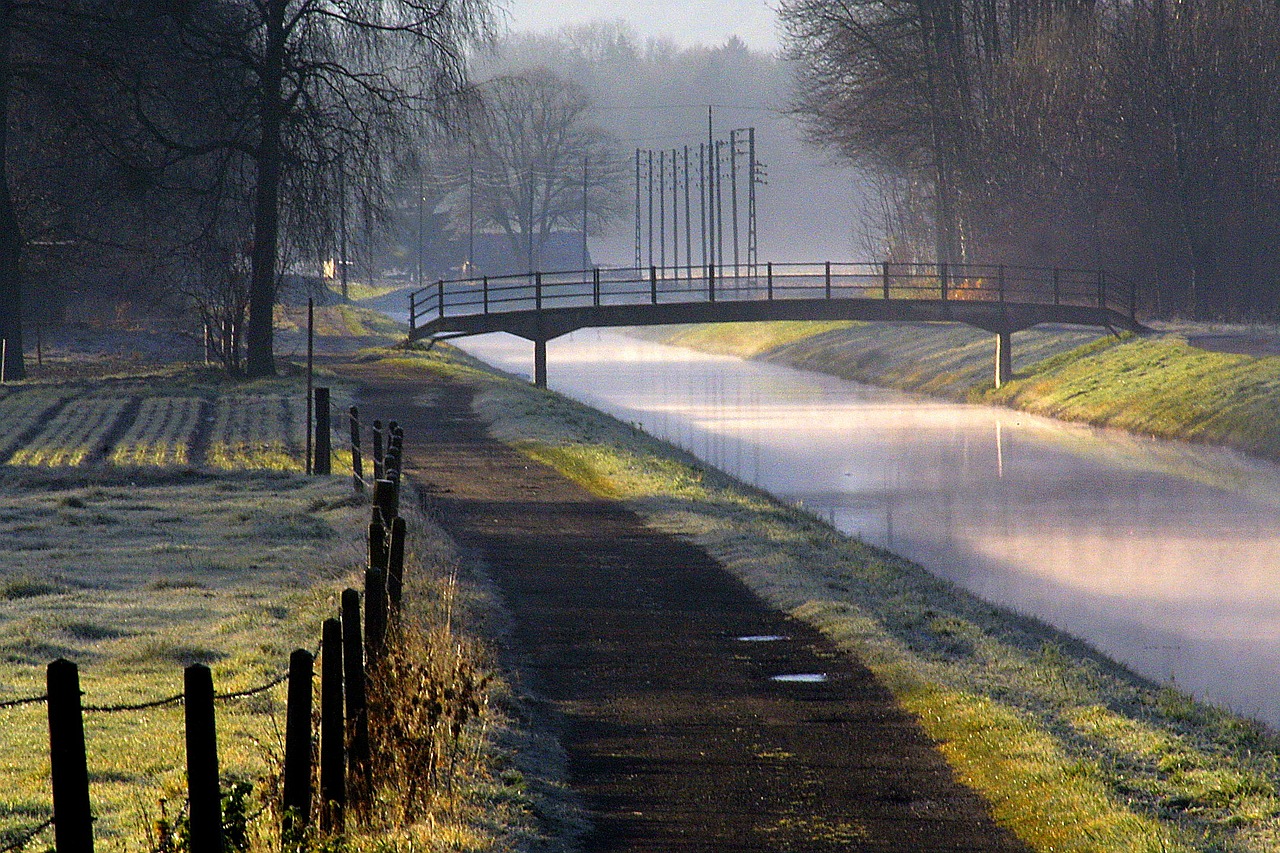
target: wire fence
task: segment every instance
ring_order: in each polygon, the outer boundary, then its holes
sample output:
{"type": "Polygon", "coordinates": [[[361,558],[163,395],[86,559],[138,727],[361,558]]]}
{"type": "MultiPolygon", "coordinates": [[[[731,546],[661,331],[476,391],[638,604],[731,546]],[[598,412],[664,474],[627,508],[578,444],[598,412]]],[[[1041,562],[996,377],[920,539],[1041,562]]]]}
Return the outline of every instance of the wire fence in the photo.
{"type": "MultiPolygon", "coordinates": [[[[324,832],[341,831],[345,807],[372,791],[368,717],[365,695],[366,670],[381,656],[389,625],[398,620],[403,586],[406,523],[398,516],[403,432],[395,421],[373,421],[373,480],[366,479],[361,468],[358,409],[351,407],[353,478],[357,492],[370,491],[372,513],[363,594],[350,588],[343,592],[341,618],[325,620],[321,641],[312,651],[297,648],[290,657],[289,668],[252,687],[216,693],[209,668],[201,663],[184,668],[184,692],[158,698],[107,704],[83,704],[78,665],[62,658],[47,665],[47,693],[0,701],[0,710],[45,704],[48,715],[53,810],[37,824],[0,834],[0,853],[22,851],[53,828],[59,853],[93,850],[93,825],[83,716],[87,714],[121,714],[182,705],[185,709],[188,797],[185,809],[189,853],[222,850],[222,789],[218,774],[215,704],[258,696],[281,686],[288,686],[283,784],[280,803],[267,803],[245,819],[255,819],[272,810],[281,815],[280,837],[283,845],[302,841],[314,820],[324,832]],[[320,796],[312,807],[314,724],[311,710],[313,663],[322,659],[319,768],[320,796]],[[366,777],[347,785],[347,774],[366,777]]],[[[316,450],[328,452],[328,442],[317,442],[316,450]]],[[[328,465],[316,465],[316,473],[328,473],[328,465]]],[[[317,418],[316,431],[329,428],[317,418]]]]}

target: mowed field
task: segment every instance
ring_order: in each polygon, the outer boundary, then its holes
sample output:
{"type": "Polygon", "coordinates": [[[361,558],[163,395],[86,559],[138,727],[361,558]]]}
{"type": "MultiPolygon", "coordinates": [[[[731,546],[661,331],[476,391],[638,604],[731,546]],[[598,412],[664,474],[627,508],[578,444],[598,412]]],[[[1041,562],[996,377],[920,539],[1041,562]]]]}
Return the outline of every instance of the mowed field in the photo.
{"type": "MultiPolygon", "coordinates": [[[[337,614],[337,597],[363,567],[367,501],[354,493],[349,475],[315,479],[304,475],[305,386],[300,377],[233,383],[206,371],[187,370],[90,382],[24,383],[0,391],[0,703],[42,695],[47,663],[62,656],[79,664],[85,706],[126,709],[88,712],[85,719],[96,841],[103,850],[148,850],[157,844],[155,821],[178,816],[185,797],[182,705],[138,706],[181,693],[184,665],[208,663],[219,694],[264,686],[280,677],[294,648],[316,649],[322,619],[337,614]]],[[[50,815],[48,732],[43,702],[0,708],[0,846],[22,837],[50,815]]],[[[252,810],[265,804],[282,749],[284,685],[219,703],[217,708],[222,775],[253,783],[252,810]]],[[[334,387],[334,413],[344,413],[349,402],[345,389],[334,387]]],[[[47,830],[32,840],[32,850],[53,841],[47,830]]],[[[349,454],[335,460],[335,473],[349,465],[349,454]]]]}
{"type": "Polygon", "coordinates": [[[174,376],[159,376],[92,383],[14,386],[0,390],[0,463],[10,466],[56,468],[105,466],[150,468],[180,466],[202,466],[226,471],[264,469],[300,472],[304,469],[305,391],[300,384],[281,380],[259,383],[259,387],[223,386],[215,380],[187,387],[174,376]]]}

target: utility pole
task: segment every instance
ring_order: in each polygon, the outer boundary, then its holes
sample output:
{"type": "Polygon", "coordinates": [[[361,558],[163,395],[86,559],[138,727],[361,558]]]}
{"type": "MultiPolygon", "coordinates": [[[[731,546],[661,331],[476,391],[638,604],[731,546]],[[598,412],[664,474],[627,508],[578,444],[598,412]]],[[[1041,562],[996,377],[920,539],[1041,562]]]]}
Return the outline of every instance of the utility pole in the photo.
{"type": "Polygon", "coordinates": [[[708,133],[707,152],[708,196],[708,233],[709,261],[712,266],[716,266],[716,209],[713,198],[717,182],[718,165],[713,171],[712,165],[715,148],[713,121],[713,107],[708,104],[707,113],[707,129],[708,133]]]}
{"type": "Polygon", "coordinates": [[[345,154],[340,151],[338,160],[339,166],[339,207],[340,221],[339,225],[340,235],[339,262],[339,272],[341,293],[345,302],[348,296],[347,247],[347,236],[345,174],[345,154]]]}
{"type": "Polygon", "coordinates": [[[588,225],[588,173],[589,155],[584,155],[582,190],[582,256],[583,260],[582,269],[585,273],[589,265],[588,237],[587,233],[588,225]]]}
{"type": "Polygon", "coordinates": [[[637,270],[642,266],[642,219],[641,196],[641,149],[637,148],[635,154],[635,242],[634,265],[637,270]]]}
{"type": "Polygon", "coordinates": [[[423,256],[424,228],[424,200],[425,194],[423,169],[419,163],[417,188],[418,192],[417,217],[417,271],[417,286],[420,290],[423,286],[424,271],[423,256]]]}
{"type": "Polygon", "coordinates": [[[683,151],[684,181],[685,223],[686,253],[686,260],[689,267],[688,279],[692,283],[692,270],[693,262],[691,238],[692,234],[690,193],[690,175],[689,146],[685,145],[683,151]]]}
{"type": "Polygon", "coordinates": [[[679,274],[679,255],[680,241],[679,218],[679,203],[678,199],[679,179],[677,151],[672,149],[670,158],[672,175],[672,235],[673,241],[672,250],[673,260],[672,265],[675,271],[675,276],[678,282],[679,274]]]}
{"type": "Polygon", "coordinates": [[[735,280],[739,274],[739,236],[737,175],[737,135],[740,131],[731,129],[729,138],[730,158],[731,206],[732,230],[733,262],[735,280]]]}
{"type": "Polygon", "coordinates": [[[535,180],[533,170],[531,166],[528,173],[528,192],[529,196],[528,213],[528,229],[527,238],[528,270],[530,277],[535,273],[534,256],[534,237],[533,239],[535,208],[535,180]]]}
{"type": "Polygon", "coordinates": [[[748,128],[748,147],[749,169],[748,198],[748,228],[747,261],[750,275],[756,276],[758,264],[758,233],[756,184],[760,178],[755,145],[755,127],[748,128]]]}
{"type": "Polygon", "coordinates": [[[665,185],[666,172],[665,163],[665,150],[659,152],[659,158],[658,162],[659,170],[659,267],[664,270],[666,266],[666,228],[665,185]]]}
{"type": "Polygon", "coordinates": [[[653,150],[647,150],[648,160],[648,265],[653,266],[654,262],[653,217],[653,150]]]}
{"type": "Polygon", "coordinates": [[[710,257],[708,245],[707,200],[707,188],[706,147],[705,143],[699,143],[699,171],[701,242],[702,265],[705,269],[710,262],[710,257]]]}
{"type": "Polygon", "coordinates": [[[475,170],[474,165],[469,165],[468,207],[468,251],[466,261],[467,275],[474,275],[475,268],[474,257],[475,220],[474,213],[475,179],[475,170]]]}
{"type": "Polygon", "coordinates": [[[715,192],[715,205],[714,205],[716,224],[714,231],[715,235],[716,256],[715,261],[717,268],[723,268],[724,264],[723,225],[723,205],[722,178],[720,170],[721,162],[721,149],[724,144],[722,140],[716,140],[714,144],[714,165],[713,169],[715,192]]]}

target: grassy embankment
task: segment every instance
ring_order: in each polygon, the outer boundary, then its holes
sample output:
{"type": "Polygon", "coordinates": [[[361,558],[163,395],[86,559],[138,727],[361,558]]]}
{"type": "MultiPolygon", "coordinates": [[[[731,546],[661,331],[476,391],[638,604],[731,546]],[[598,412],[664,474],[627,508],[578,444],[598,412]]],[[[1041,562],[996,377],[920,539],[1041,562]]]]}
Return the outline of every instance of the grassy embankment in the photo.
{"type": "Polygon", "coordinates": [[[1031,329],[1013,335],[1014,379],[999,390],[992,389],[994,348],[992,335],[957,324],[830,324],[766,323],[688,327],[661,333],[661,339],[674,344],[790,365],[883,386],[979,402],[996,403],[1066,420],[1120,428],[1140,434],[1218,444],[1273,459],[1280,459],[1280,420],[1274,402],[1280,394],[1280,357],[1261,357],[1211,352],[1187,345],[1186,338],[1173,332],[1146,336],[1101,336],[1089,330],[1031,329]]]}
{"type": "Polygon", "coordinates": [[[625,501],[655,526],[698,542],[769,601],[821,628],[843,648],[867,663],[936,738],[959,777],[989,798],[998,820],[1040,851],[1265,851],[1280,848],[1280,742],[1258,725],[1139,679],[1062,633],[982,602],[912,563],[841,535],[819,521],[733,481],[678,450],[570,400],[499,378],[455,353],[405,355],[402,364],[475,382],[481,389],[476,405],[496,435],[602,495],[625,501]]]}
{"type": "MultiPolygon", "coordinates": [[[[133,704],[181,693],[183,666],[197,661],[210,664],[219,693],[262,685],[282,673],[294,647],[316,648],[322,619],[338,614],[338,594],[362,581],[368,499],[355,497],[347,475],[320,479],[302,476],[304,385],[300,377],[251,382],[231,382],[207,370],[172,368],[144,375],[47,383],[33,380],[0,389],[0,693],[0,701],[43,694],[45,664],[60,656],[79,663],[86,705],[133,704]]],[[[527,781],[496,741],[516,742],[522,735],[506,725],[503,684],[494,682],[480,703],[485,713],[448,747],[459,760],[449,782],[411,804],[389,791],[381,798],[374,828],[352,831],[347,847],[359,850],[512,850],[534,834],[527,781]]],[[[155,819],[178,817],[185,795],[182,707],[172,706],[85,716],[98,850],[156,850],[155,819]]],[[[404,500],[411,538],[406,559],[407,619],[418,668],[409,674],[435,684],[489,667],[489,653],[465,634],[469,614],[487,608],[476,589],[458,583],[459,559],[446,536],[404,500]]],[[[250,812],[266,807],[251,824],[255,850],[278,849],[273,798],[282,756],[285,686],[218,705],[220,763],[224,777],[253,783],[250,812]]],[[[42,823],[50,811],[48,737],[43,704],[0,709],[0,846],[42,823]]],[[[349,405],[351,389],[331,380],[337,412],[349,405]]],[[[349,455],[337,454],[334,471],[349,470],[349,455]]],[[[30,846],[52,842],[46,830],[30,846]]]]}

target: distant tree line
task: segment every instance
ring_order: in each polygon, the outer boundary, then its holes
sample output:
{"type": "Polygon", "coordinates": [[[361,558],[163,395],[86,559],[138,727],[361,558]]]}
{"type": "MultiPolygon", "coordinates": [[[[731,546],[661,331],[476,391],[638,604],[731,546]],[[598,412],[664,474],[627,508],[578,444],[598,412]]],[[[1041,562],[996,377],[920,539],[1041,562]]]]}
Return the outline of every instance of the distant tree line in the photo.
{"type": "MultiPolygon", "coordinates": [[[[419,234],[415,214],[432,215],[431,230],[467,245],[477,233],[499,235],[509,247],[507,266],[477,268],[469,244],[458,269],[441,269],[440,264],[453,262],[448,250],[437,250],[431,260],[431,277],[524,272],[546,268],[546,248],[553,232],[572,232],[578,236],[599,234],[622,213],[620,159],[617,140],[595,122],[592,99],[582,87],[539,65],[518,74],[500,74],[477,81],[455,134],[450,139],[435,139],[421,147],[419,187],[406,186],[399,246],[404,259],[425,249],[426,234],[419,234]],[[420,211],[413,211],[412,194],[421,190],[420,211]]],[[[582,265],[576,260],[568,265],[576,270],[582,265]]]]}
{"type": "Polygon", "coordinates": [[[334,244],[336,210],[355,197],[369,210],[386,208],[395,189],[396,171],[412,158],[418,139],[465,111],[469,99],[464,58],[471,44],[492,34],[488,0],[169,0],[144,4],[129,0],[0,0],[0,336],[7,340],[6,375],[23,376],[23,312],[58,292],[39,283],[71,272],[98,292],[179,299],[220,331],[228,364],[252,376],[274,373],[272,317],[278,283],[288,262],[334,244]],[[36,301],[23,292],[24,286],[39,288],[36,301]]]}
{"type": "Polygon", "coordinates": [[[827,0],[783,0],[779,9],[799,78],[794,102],[813,139],[876,169],[892,255],[901,260],[992,261],[1107,268],[1147,286],[1149,309],[1197,316],[1274,317],[1280,314],[1280,7],[1268,0],[827,0]]]}
{"type": "MultiPolygon", "coordinates": [[[[692,146],[693,180],[697,180],[698,144],[707,142],[709,106],[716,138],[726,138],[731,130],[755,127],[759,159],[768,165],[769,187],[759,188],[762,255],[777,259],[840,258],[867,253],[855,202],[865,183],[848,167],[833,168],[830,156],[807,147],[785,109],[792,89],[790,64],[771,53],[753,50],[735,37],[717,45],[679,45],[667,40],[640,36],[626,23],[598,21],[564,29],[556,33],[517,33],[500,40],[494,53],[479,57],[477,75],[522,75],[542,66],[582,88],[591,100],[595,122],[621,142],[623,199],[631,208],[635,149],[682,153],[684,145],[692,146]]],[[[634,240],[630,208],[619,216],[619,225],[592,245],[620,264],[632,264],[634,240]]]]}

